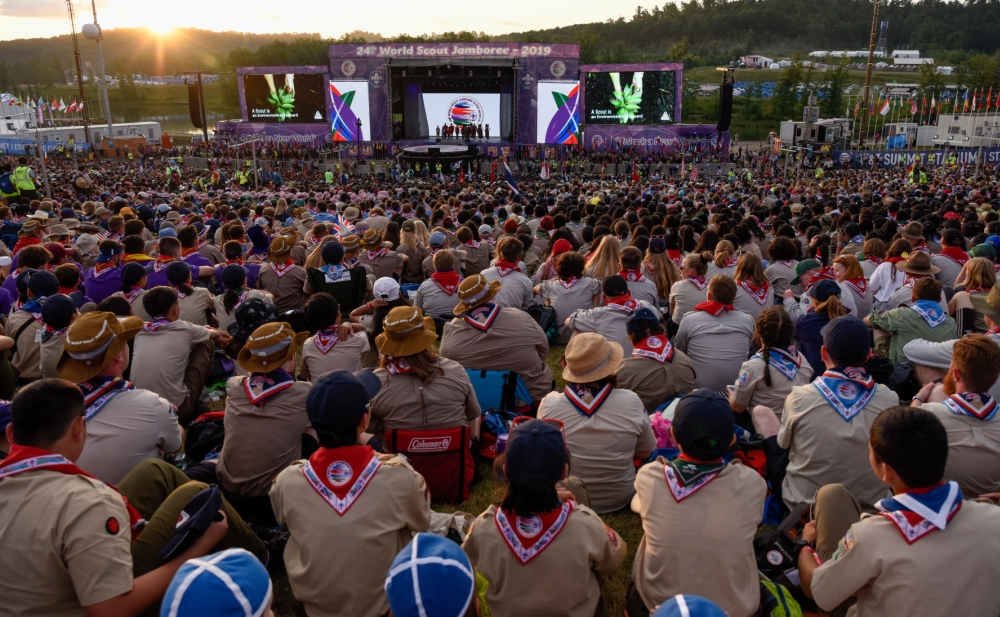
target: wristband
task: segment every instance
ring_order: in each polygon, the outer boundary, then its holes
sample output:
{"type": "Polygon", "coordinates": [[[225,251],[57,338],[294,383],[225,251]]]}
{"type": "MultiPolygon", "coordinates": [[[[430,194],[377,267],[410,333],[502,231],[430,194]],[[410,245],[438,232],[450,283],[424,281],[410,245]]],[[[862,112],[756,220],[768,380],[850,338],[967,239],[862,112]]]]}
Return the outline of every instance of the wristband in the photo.
{"type": "Polygon", "coordinates": [[[810,546],[806,546],[801,550],[807,551],[811,554],[817,566],[821,566],[823,563],[814,549],[810,546]]]}

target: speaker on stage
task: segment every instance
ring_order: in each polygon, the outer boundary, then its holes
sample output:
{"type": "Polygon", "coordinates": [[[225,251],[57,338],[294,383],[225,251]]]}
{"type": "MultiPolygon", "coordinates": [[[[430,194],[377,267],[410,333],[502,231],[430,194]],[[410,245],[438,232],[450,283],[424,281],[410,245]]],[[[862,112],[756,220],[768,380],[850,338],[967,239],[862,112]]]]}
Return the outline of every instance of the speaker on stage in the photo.
{"type": "Polygon", "coordinates": [[[433,157],[437,157],[440,156],[440,148],[436,147],[429,147],[428,150],[428,154],[433,157]]]}
{"type": "Polygon", "coordinates": [[[733,83],[727,80],[720,86],[719,105],[719,119],[717,127],[718,132],[728,131],[731,125],[733,104],[733,83]]]}

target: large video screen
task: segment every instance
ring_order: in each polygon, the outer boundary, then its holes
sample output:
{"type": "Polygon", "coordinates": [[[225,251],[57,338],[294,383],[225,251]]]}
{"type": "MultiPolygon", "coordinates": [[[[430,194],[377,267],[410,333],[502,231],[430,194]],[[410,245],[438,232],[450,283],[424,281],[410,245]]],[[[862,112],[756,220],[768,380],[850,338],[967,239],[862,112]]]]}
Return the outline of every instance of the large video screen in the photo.
{"type": "Polygon", "coordinates": [[[670,124],[675,122],[675,110],[676,84],[674,71],[654,71],[650,72],[598,72],[586,74],[586,123],[591,124],[614,124],[635,125],[670,124]]]}
{"type": "Polygon", "coordinates": [[[492,135],[499,135],[500,119],[500,93],[431,93],[423,92],[422,97],[429,133],[435,134],[436,128],[449,124],[460,126],[467,125],[489,125],[492,135]]]}
{"type": "Polygon", "coordinates": [[[579,81],[561,81],[559,82],[538,82],[538,96],[536,136],[537,143],[545,144],[575,145],[580,143],[579,81]]]}
{"type": "Polygon", "coordinates": [[[243,75],[248,121],[284,123],[318,123],[327,121],[324,87],[324,74],[291,74],[273,73],[275,74],[249,74],[243,75]]]}
{"type": "Polygon", "coordinates": [[[355,80],[353,81],[329,81],[329,91],[333,140],[337,142],[346,141],[368,141],[370,135],[369,112],[369,89],[367,80],[355,80]],[[362,122],[358,133],[358,120],[362,122]]]}

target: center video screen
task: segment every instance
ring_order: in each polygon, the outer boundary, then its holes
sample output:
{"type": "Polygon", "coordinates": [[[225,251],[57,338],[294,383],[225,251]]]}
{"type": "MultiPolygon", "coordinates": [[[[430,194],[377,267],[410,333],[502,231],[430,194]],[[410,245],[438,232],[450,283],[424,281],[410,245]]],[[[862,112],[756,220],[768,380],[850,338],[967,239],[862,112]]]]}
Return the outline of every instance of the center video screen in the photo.
{"type": "Polygon", "coordinates": [[[591,124],[612,124],[635,125],[674,124],[676,85],[674,71],[655,71],[651,72],[598,72],[586,74],[585,89],[586,123],[591,124]]]}
{"type": "Polygon", "coordinates": [[[248,121],[284,123],[318,123],[327,121],[324,86],[324,74],[290,74],[276,73],[272,74],[251,74],[243,75],[248,121]]]}
{"type": "Polygon", "coordinates": [[[500,93],[431,93],[423,92],[422,97],[429,133],[434,136],[436,128],[448,124],[460,126],[469,125],[489,125],[492,135],[499,135],[500,119],[500,93]]]}

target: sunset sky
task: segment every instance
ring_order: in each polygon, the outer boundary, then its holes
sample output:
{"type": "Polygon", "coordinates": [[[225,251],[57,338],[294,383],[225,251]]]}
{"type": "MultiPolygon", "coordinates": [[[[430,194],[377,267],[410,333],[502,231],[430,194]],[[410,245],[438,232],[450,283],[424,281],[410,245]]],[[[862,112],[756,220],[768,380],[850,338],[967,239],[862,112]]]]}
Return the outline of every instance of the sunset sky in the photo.
{"type": "MultiPolygon", "coordinates": [[[[386,36],[464,30],[484,31],[490,34],[545,28],[631,16],[637,5],[650,9],[658,3],[646,0],[617,1],[599,0],[577,0],[569,3],[550,0],[508,0],[486,3],[466,3],[438,0],[383,0],[379,2],[337,2],[314,0],[219,0],[212,2],[201,0],[171,0],[165,3],[130,0],[97,0],[98,21],[103,28],[146,27],[163,33],[173,27],[192,27],[205,29],[262,33],[303,32],[335,37],[349,31],[360,30],[380,33],[386,36]]],[[[58,36],[69,32],[69,24],[65,2],[58,0],[0,0],[0,40],[58,36]]],[[[75,2],[79,24],[92,20],[91,2],[75,2]]]]}

